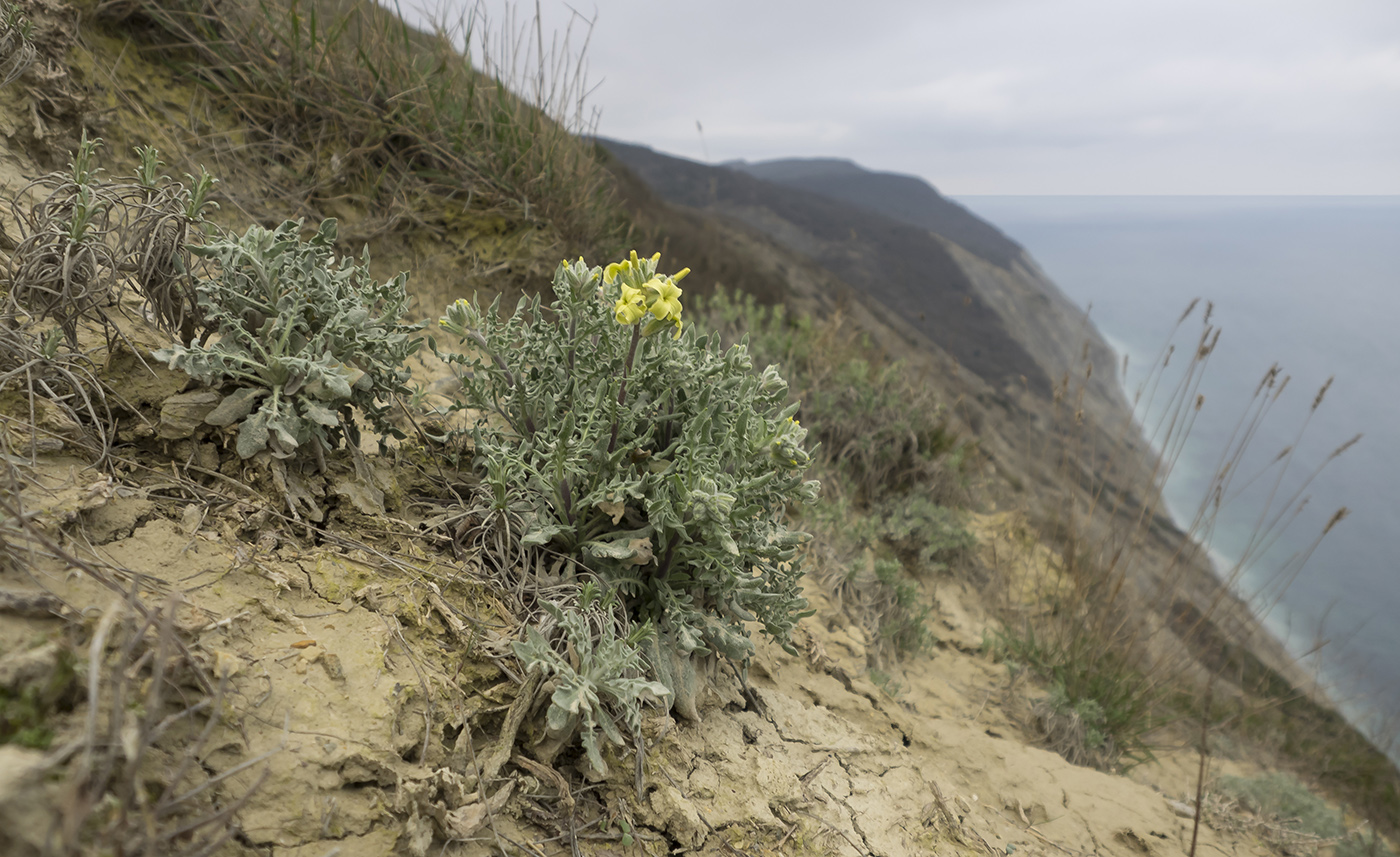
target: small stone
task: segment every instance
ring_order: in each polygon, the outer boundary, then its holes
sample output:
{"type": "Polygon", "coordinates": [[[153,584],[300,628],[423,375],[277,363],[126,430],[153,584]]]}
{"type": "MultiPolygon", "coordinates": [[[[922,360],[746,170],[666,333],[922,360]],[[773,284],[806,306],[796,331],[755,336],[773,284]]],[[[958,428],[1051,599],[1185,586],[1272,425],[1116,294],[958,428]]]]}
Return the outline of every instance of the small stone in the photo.
{"type": "Polygon", "coordinates": [[[345,681],[345,675],[341,660],[336,654],[327,652],[320,658],[319,662],[331,680],[341,681],[345,681]]]}
{"type": "Polygon", "coordinates": [[[1195,814],[1194,808],[1188,804],[1177,800],[1167,799],[1167,803],[1175,815],[1182,818],[1194,818],[1195,814]]]}
{"type": "Polygon", "coordinates": [[[215,409],[224,396],[215,390],[203,389],[171,396],[163,402],[158,435],[161,439],[174,440],[191,437],[196,429],[204,424],[205,417],[215,409]]]}
{"type": "Polygon", "coordinates": [[[204,519],[204,511],[202,507],[196,504],[188,504],[183,508],[179,528],[184,535],[194,535],[199,529],[204,519]]]}

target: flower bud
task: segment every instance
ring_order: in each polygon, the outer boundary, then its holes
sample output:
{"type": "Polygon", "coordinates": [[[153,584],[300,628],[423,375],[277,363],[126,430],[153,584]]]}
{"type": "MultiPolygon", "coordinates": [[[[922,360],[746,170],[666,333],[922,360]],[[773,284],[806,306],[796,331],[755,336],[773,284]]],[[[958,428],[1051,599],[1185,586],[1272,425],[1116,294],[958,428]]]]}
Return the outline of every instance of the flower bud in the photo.
{"type": "Polygon", "coordinates": [[[759,388],[762,394],[781,397],[785,396],[788,390],[788,384],[781,376],[777,367],[770,364],[761,374],[759,382],[759,388]]]}

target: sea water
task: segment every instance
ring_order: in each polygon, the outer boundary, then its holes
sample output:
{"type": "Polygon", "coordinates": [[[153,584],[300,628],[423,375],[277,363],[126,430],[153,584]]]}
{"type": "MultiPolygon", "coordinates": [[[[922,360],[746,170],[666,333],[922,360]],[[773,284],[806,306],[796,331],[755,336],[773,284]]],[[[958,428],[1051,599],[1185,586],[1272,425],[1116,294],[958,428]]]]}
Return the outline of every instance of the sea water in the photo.
{"type": "MultiPolygon", "coordinates": [[[[1197,197],[969,196],[957,200],[1022,244],[1070,299],[1091,309],[1091,319],[1129,365],[1123,384],[1130,397],[1143,381],[1190,300],[1213,301],[1212,321],[1223,331],[1199,390],[1206,398],[1180,461],[1165,485],[1166,500],[1179,524],[1191,521],[1241,414],[1268,368],[1276,361],[1291,380],[1251,443],[1244,470],[1264,473],[1226,507],[1210,544],[1218,568],[1229,570],[1247,552],[1259,521],[1307,503],[1270,550],[1245,566],[1239,585],[1272,630],[1317,670],[1342,711],[1400,763],[1400,497],[1400,197],[1197,197]],[[1350,513],[1324,537],[1297,574],[1289,562],[1304,555],[1337,509],[1345,506],[1350,513]],[[1268,465],[1284,448],[1297,448],[1283,477],[1268,465]],[[1330,462],[1331,452],[1360,432],[1362,440],[1330,462]],[[1311,410],[1318,389],[1336,376],[1317,412],[1311,410]]],[[[1193,347],[1200,328],[1200,308],[1175,339],[1179,349],[1193,347]]]]}

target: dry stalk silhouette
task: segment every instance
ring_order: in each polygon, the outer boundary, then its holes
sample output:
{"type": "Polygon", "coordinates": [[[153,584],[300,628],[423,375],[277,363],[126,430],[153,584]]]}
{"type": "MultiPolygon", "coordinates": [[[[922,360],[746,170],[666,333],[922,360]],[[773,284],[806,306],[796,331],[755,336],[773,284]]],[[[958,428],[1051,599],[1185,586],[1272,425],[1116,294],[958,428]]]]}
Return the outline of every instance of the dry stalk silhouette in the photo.
{"type": "MultiPolygon", "coordinates": [[[[1200,697],[1235,651],[1251,649],[1257,624],[1240,595],[1246,571],[1261,563],[1298,518],[1310,485],[1323,468],[1357,441],[1346,442],[1295,484],[1285,482],[1308,421],[1299,428],[1293,442],[1260,470],[1248,472],[1250,451],[1289,381],[1276,364],[1263,375],[1218,457],[1200,504],[1178,530],[1164,506],[1163,486],[1181,459],[1205,399],[1200,386],[1221,335],[1208,302],[1199,314],[1200,327],[1184,355],[1169,339],[1132,397],[1133,417],[1104,433],[1085,419],[1085,383],[1095,369],[1087,360],[1077,378],[1066,374],[1054,388],[1052,428],[1038,445],[1065,487],[1057,503],[1037,517],[1046,541],[1056,546],[1055,563],[1030,585],[1029,603],[1009,605],[1008,622],[999,644],[1006,657],[1028,666],[1047,680],[1060,696],[1037,712],[1046,739],[1059,750],[1081,746],[1087,734],[1099,747],[1086,757],[1110,767],[1121,757],[1134,762],[1151,758],[1150,735],[1156,728],[1180,716],[1180,695],[1200,697]],[[1267,490],[1245,548],[1225,568],[1213,568],[1208,553],[1227,507],[1261,484],[1267,490]],[[1147,447],[1131,442],[1145,436],[1147,447]]],[[[1259,612],[1271,608],[1325,535],[1347,514],[1341,508],[1315,537],[1274,571],[1251,605],[1259,612]]],[[[1198,311],[1194,301],[1177,321],[1172,339],[1198,311]]],[[[1324,403],[1326,384],[1314,398],[1309,417],[1324,403]]],[[[1231,692],[1237,698],[1253,689],[1237,685],[1231,692]]]]}

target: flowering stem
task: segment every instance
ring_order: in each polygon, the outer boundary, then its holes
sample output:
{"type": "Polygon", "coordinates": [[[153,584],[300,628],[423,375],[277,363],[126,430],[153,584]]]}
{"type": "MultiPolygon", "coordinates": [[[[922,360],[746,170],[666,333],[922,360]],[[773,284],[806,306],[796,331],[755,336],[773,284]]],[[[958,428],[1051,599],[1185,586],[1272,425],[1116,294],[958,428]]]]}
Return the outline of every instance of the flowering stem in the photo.
{"type": "Polygon", "coordinates": [[[516,379],[505,360],[499,355],[492,351],[487,341],[479,331],[467,328],[464,332],[466,336],[472,339],[484,352],[488,354],[503,372],[510,387],[516,387],[516,379]]]}
{"type": "Polygon", "coordinates": [[[628,378],[633,364],[641,333],[640,327],[634,325],[632,338],[624,369],[617,402],[619,409],[619,413],[615,415],[612,424],[610,441],[606,453],[611,454],[615,449],[618,433],[620,410],[625,401],[628,378]]]}
{"type": "Polygon", "coordinates": [[[675,394],[673,389],[669,396],[669,403],[667,416],[663,431],[662,448],[668,448],[671,444],[675,413],[675,394]]]}
{"type": "Polygon", "coordinates": [[[570,344],[568,355],[568,370],[570,379],[573,379],[577,346],[577,333],[576,328],[577,320],[575,316],[571,315],[570,319],[569,334],[568,336],[570,344]]]}

